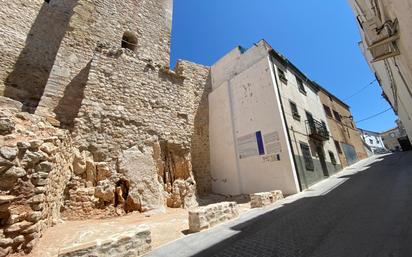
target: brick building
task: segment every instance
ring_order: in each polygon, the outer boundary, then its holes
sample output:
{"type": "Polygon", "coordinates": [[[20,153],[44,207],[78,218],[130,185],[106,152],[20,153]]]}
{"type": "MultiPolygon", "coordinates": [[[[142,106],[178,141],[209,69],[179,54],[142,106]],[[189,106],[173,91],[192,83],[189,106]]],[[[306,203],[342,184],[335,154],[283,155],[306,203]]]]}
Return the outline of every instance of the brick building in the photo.
{"type": "Polygon", "coordinates": [[[317,85],[320,90],[319,94],[324,110],[326,114],[327,120],[333,140],[339,155],[339,158],[343,166],[346,167],[354,163],[367,157],[364,145],[361,138],[361,134],[353,120],[353,117],[350,111],[350,107],[341,100],[319,85],[317,85]]]}

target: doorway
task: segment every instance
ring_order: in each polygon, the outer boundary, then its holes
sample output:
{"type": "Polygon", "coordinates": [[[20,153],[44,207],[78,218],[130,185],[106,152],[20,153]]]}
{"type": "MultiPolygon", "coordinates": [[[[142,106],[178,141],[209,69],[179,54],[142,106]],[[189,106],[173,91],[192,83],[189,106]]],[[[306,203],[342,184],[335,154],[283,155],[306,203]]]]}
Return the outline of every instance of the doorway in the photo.
{"type": "Polygon", "coordinates": [[[325,177],[329,177],[329,174],[326,162],[325,155],[323,148],[323,147],[318,145],[317,147],[316,145],[316,150],[320,161],[323,173],[323,174],[325,177]]]}

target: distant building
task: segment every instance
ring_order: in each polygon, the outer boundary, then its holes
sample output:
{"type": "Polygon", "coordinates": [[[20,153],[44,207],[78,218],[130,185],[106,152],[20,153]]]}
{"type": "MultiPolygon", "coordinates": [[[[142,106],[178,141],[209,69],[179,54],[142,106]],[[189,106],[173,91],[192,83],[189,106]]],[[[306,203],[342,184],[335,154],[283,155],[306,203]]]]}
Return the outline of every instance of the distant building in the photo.
{"type": "Polygon", "coordinates": [[[209,96],[211,164],[213,192],[236,195],[243,193],[251,193],[280,189],[286,194],[296,193],[340,170],[342,166],[333,140],[330,135],[326,116],[319,95],[319,88],[298,69],[284,57],[274,51],[265,41],[261,41],[248,50],[241,47],[235,48],[211,67],[212,91],[209,96]]]}
{"type": "Polygon", "coordinates": [[[401,146],[403,151],[408,151],[412,150],[412,145],[410,139],[407,134],[405,129],[401,120],[398,119],[396,122],[397,125],[399,130],[400,136],[398,139],[399,143],[401,146]]]}
{"type": "Polygon", "coordinates": [[[383,91],[383,95],[391,105],[399,117],[403,124],[407,134],[412,138],[412,51],[411,47],[412,43],[412,35],[411,31],[412,19],[412,8],[411,1],[399,0],[349,0],[358,21],[362,39],[360,46],[372,70],[374,71],[383,91]]]}
{"type": "Polygon", "coordinates": [[[327,117],[327,120],[333,140],[338,152],[340,161],[344,167],[350,166],[358,161],[363,159],[368,156],[361,138],[361,134],[353,121],[353,117],[350,111],[350,107],[341,100],[322,87],[318,85],[320,90],[319,93],[320,99],[327,117]]]}
{"type": "Polygon", "coordinates": [[[385,146],[381,136],[380,133],[366,130],[360,129],[362,134],[362,138],[366,145],[371,149],[374,154],[378,154],[387,152],[388,151],[385,146]]]}
{"type": "Polygon", "coordinates": [[[399,142],[399,139],[401,134],[399,128],[394,128],[387,131],[381,133],[380,135],[384,143],[386,149],[387,149],[393,152],[397,152],[402,150],[402,148],[399,142]]]}

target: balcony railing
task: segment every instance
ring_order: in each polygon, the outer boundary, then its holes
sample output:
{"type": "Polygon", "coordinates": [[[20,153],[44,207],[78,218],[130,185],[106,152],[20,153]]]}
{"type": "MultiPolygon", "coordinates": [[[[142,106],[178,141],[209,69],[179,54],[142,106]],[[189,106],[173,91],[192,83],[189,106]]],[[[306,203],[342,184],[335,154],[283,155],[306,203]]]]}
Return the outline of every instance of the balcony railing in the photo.
{"type": "Polygon", "coordinates": [[[321,141],[325,141],[329,140],[330,136],[325,124],[313,119],[311,120],[307,120],[306,123],[309,133],[309,136],[314,139],[317,140],[321,141]]]}

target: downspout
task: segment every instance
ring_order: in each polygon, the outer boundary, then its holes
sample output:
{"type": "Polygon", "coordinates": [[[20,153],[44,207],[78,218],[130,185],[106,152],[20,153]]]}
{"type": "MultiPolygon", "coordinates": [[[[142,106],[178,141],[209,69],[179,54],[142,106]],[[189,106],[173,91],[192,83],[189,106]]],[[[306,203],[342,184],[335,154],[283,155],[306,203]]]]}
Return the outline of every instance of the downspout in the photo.
{"type": "Polygon", "coordinates": [[[274,65],[273,58],[270,52],[269,52],[271,68],[274,72],[275,81],[276,85],[275,86],[279,96],[279,100],[281,108],[281,110],[284,122],[284,125],[286,129],[287,137],[290,149],[291,149],[292,157],[293,162],[295,167],[295,173],[298,181],[299,189],[300,191],[304,190],[302,188],[302,183],[297,170],[297,162],[296,160],[294,151],[288,125],[285,113],[284,106],[282,101],[282,97],[279,86],[278,78],[275,70],[273,66],[274,65]]]}

